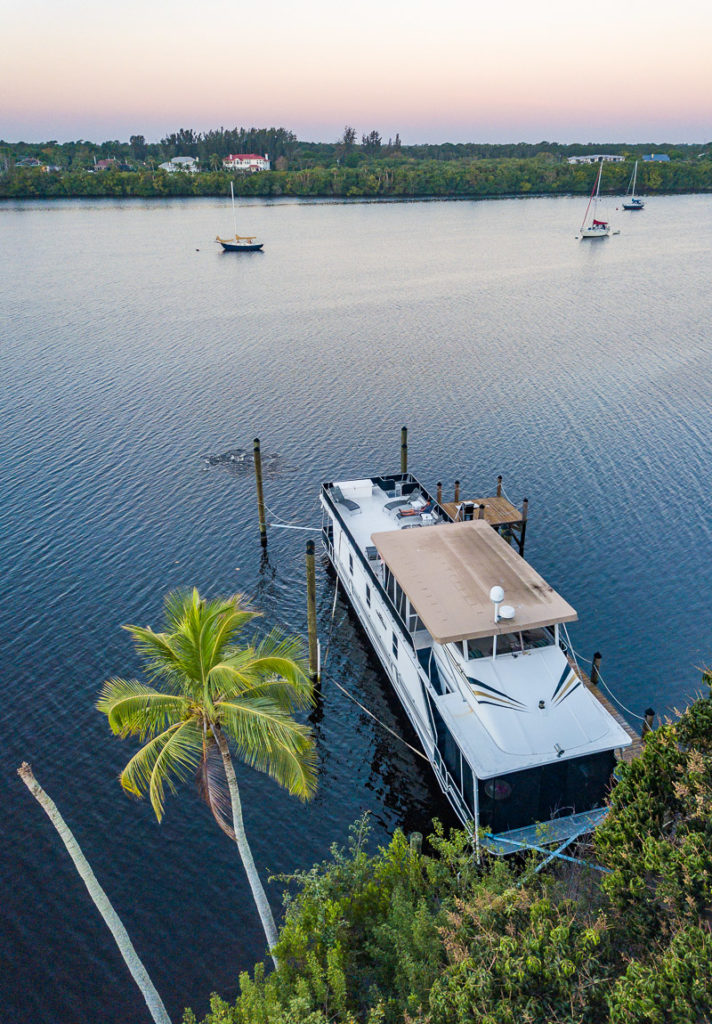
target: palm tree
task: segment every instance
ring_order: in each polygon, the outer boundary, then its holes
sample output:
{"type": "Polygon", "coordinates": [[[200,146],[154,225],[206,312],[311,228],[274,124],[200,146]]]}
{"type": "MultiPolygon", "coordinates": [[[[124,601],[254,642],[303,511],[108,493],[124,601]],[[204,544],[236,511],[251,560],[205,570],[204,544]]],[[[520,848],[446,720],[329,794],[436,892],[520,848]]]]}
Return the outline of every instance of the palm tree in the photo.
{"type": "Polygon", "coordinates": [[[106,714],[112,731],[122,737],[133,735],[146,742],[127,764],[119,778],[124,788],[139,797],[147,792],[159,822],[164,814],[165,787],[175,792],[175,784],[197,774],[203,794],[218,824],[237,844],[275,965],[276,925],[246,837],[230,740],[240,761],[268,773],[288,791],[307,801],[316,788],[316,758],[311,729],[293,719],[293,712],[314,704],[313,688],[301,656],[301,641],[273,632],[259,642],[235,643],[247,624],[257,616],[239,594],[223,600],[204,601],[195,590],[169,594],[165,600],[166,633],[131,625],[124,627],[132,636],[150,682],[112,678],[104,683],[97,708],[106,714]]]}
{"type": "Polygon", "coordinates": [[[143,995],[155,1024],[171,1024],[167,1011],[114,908],[93,872],[73,834],[63,819],[56,805],[35,778],[30,765],[24,761],[18,769],[19,776],[45,811],[63,842],[94,903],[110,930],[129,970],[143,995]]]}

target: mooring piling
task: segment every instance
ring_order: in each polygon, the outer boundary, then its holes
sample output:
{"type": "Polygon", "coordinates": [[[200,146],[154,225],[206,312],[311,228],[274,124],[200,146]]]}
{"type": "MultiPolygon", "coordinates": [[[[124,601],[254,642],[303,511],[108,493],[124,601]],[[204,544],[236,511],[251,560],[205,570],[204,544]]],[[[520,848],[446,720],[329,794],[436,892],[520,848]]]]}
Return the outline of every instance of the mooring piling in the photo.
{"type": "Polygon", "coordinates": [[[437,501],[438,505],[442,505],[442,482],[438,480],[437,485],[437,501]]]}
{"type": "Polygon", "coordinates": [[[641,738],[645,741],[649,733],[653,731],[653,724],[655,716],[655,710],[649,707],[645,710],[641,733],[641,738]]]}
{"type": "Polygon", "coordinates": [[[306,545],[307,608],[309,663],[309,672],[310,678],[314,683],[318,681],[319,665],[316,608],[315,545],[314,540],[307,540],[306,545]]]}
{"type": "Polygon", "coordinates": [[[401,473],[407,473],[408,451],[408,431],[407,426],[403,426],[401,430],[401,473]]]}
{"type": "Polygon", "coordinates": [[[602,655],[600,652],[596,651],[593,657],[591,666],[590,679],[592,685],[597,685],[598,683],[600,672],[600,666],[602,655]]]}
{"type": "Polygon", "coordinates": [[[460,481],[455,479],[454,492],[454,501],[455,503],[459,502],[460,492],[460,481]]]}
{"type": "Polygon", "coordinates": [[[485,505],[486,504],[482,503],[479,505],[478,514],[478,519],[484,519],[485,517],[485,505]]]}
{"type": "Polygon", "coordinates": [[[501,498],[502,494],[502,482],[503,478],[501,474],[497,478],[497,485],[496,496],[501,498]]]}
{"type": "Polygon", "coordinates": [[[259,438],[255,438],[253,443],[254,447],[254,460],[256,484],[260,538],[261,543],[264,548],[267,544],[267,532],[263,491],[260,441],[259,438]]]}
{"type": "Polygon", "coordinates": [[[520,555],[524,557],[524,551],[528,513],[528,498],[524,496],[522,506],[522,515],[519,546],[520,550],[520,555]]]}

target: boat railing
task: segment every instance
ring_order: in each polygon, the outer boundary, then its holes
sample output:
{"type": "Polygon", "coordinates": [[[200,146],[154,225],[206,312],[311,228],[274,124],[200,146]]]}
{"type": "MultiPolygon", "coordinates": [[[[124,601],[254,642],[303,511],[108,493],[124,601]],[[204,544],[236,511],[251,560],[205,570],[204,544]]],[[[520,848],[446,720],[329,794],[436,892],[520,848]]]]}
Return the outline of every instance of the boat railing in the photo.
{"type": "MultiPolygon", "coordinates": [[[[328,485],[323,485],[322,490],[322,497],[330,512],[338,522],[342,529],[352,541],[351,548],[365,569],[368,577],[371,579],[396,626],[401,636],[410,649],[414,650],[414,640],[405,623],[398,613],[393,602],[375,573],[365,554],[353,539],[352,535],[328,490],[328,485]]],[[[333,555],[333,541],[332,543],[332,557],[333,555]]]]}

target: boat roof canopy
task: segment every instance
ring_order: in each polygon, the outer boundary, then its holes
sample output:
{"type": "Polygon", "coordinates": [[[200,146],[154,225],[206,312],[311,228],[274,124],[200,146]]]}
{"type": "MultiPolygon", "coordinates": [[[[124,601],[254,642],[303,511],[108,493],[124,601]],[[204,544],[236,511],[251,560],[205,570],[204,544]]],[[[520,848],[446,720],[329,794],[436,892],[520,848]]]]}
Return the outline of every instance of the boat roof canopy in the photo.
{"type": "Polygon", "coordinates": [[[441,644],[504,633],[510,633],[577,619],[577,612],[483,519],[414,529],[380,532],[372,535],[373,543],[434,640],[441,644]],[[494,585],[504,589],[504,603],[514,608],[514,617],[495,624],[490,591],[494,585]]]}

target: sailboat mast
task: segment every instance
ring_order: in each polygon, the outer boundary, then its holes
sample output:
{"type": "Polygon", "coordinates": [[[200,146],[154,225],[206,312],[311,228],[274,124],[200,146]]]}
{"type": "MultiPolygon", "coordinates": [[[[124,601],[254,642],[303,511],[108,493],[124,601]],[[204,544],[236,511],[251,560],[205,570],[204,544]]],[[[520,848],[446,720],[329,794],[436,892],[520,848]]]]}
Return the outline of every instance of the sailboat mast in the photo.
{"type": "Polygon", "coordinates": [[[230,182],[231,187],[231,191],[232,207],[234,227],[235,238],[237,239],[236,215],[235,210],[234,193],[233,182],[230,182]]]}
{"type": "Polygon", "coordinates": [[[634,171],[633,175],[632,184],[631,198],[635,198],[635,192],[637,177],[637,171],[638,161],[636,161],[634,167],[634,171]]]}
{"type": "Polygon", "coordinates": [[[582,232],[586,224],[590,207],[593,202],[594,204],[594,214],[595,212],[595,204],[598,199],[598,193],[602,169],[602,160],[599,163],[599,171],[594,184],[580,229],[582,232]]]}

